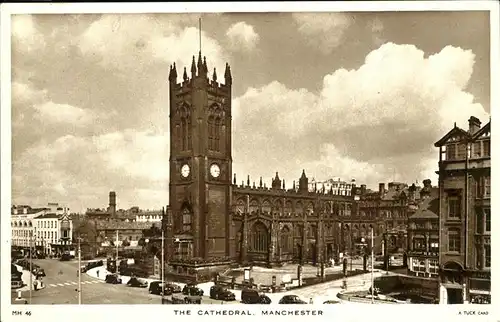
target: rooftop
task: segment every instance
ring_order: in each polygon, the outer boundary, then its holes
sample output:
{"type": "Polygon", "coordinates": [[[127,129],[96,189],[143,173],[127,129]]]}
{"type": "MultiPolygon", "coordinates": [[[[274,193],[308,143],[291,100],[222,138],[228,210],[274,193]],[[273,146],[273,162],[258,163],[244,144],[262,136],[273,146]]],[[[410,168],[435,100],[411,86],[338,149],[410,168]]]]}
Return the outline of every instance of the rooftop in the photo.
{"type": "MultiPolygon", "coordinates": [[[[409,219],[423,219],[430,218],[430,219],[439,217],[439,190],[436,186],[429,189],[429,195],[422,198],[420,203],[418,203],[418,207],[413,215],[410,216],[409,219]]],[[[422,193],[426,193],[425,189],[422,193]]]]}

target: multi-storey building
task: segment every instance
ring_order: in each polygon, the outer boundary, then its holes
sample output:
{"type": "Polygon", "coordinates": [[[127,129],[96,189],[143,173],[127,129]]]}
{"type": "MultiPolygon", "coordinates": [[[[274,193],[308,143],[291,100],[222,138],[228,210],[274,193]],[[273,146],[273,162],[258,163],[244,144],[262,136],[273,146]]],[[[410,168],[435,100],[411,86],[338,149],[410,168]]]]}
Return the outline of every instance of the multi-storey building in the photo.
{"type": "Polygon", "coordinates": [[[395,182],[389,182],[386,189],[385,183],[379,183],[379,189],[375,192],[367,190],[365,184],[357,188],[359,195],[359,218],[376,223],[374,226],[374,249],[376,253],[381,253],[387,256],[393,253],[402,253],[406,248],[406,233],[410,194],[413,199],[418,198],[418,193],[410,191],[407,184],[395,182]]]}
{"type": "Polygon", "coordinates": [[[434,145],[439,148],[439,188],[440,210],[440,255],[441,279],[440,302],[445,303],[490,303],[491,289],[491,208],[490,204],[491,182],[491,121],[481,128],[481,121],[472,116],[469,120],[469,127],[468,132],[456,126],[434,145]]]}
{"type": "MultiPolygon", "coordinates": [[[[420,199],[409,206],[411,214],[408,218],[408,249],[407,253],[408,259],[408,271],[410,275],[425,277],[437,278],[439,271],[439,188],[431,186],[431,180],[424,180],[424,188],[420,190],[420,199]]],[[[417,187],[414,185],[409,188],[412,192],[417,192],[417,187]]]]}
{"type": "Polygon", "coordinates": [[[146,210],[144,211],[139,211],[136,215],[135,221],[137,222],[141,222],[160,223],[162,220],[162,213],[161,211],[151,210],[146,210]]]}
{"type": "Polygon", "coordinates": [[[33,237],[34,233],[34,227],[33,222],[34,218],[45,213],[47,210],[47,208],[32,208],[26,205],[20,206],[12,206],[11,211],[11,218],[12,246],[15,248],[24,249],[28,249],[34,245],[33,237]]]}
{"type": "Polygon", "coordinates": [[[339,177],[334,179],[330,179],[323,181],[316,181],[314,178],[309,184],[309,191],[314,192],[321,192],[326,194],[331,193],[335,195],[350,196],[354,188],[356,187],[355,181],[353,178],[350,182],[342,181],[339,177]]]}
{"type": "Polygon", "coordinates": [[[34,242],[37,249],[42,251],[47,254],[56,255],[60,254],[66,250],[70,250],[72,243],[72,234],[73,228],[72,221],[68,213],[69,209],[64,207],[60,207],[57,203],[49,203],[44,214],[42,214],[34,218],[34,231],[35,229],[34,242]]]}

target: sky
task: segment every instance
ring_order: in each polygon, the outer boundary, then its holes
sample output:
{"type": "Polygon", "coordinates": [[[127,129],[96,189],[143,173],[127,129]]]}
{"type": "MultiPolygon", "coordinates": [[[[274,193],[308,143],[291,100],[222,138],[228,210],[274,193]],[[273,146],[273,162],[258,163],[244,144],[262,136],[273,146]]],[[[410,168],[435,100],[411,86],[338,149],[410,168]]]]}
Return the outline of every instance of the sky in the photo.
{"type": "MultiPolygon", "coordinates": [[[[277,171],[290,189],[304,169],[310,179],[321,180],[339,178],[376,189],[379,182],[421,182],[428,177],[437,185],[438,152],[433,145],[455,125],[467,129],[467,120],[472,114],[486,124],[490,116],[489,12],[465,12],[250,13],[202,14],[201,49],[211,73],[214,67],[222,80],[225,62],[230,63],[233,79],[233,170],[239,183],[249,175],[257,183],[261,175],[268,186],[277,171]]],[[[30,15],[12,15],[12,203],[42,206],[55,201],[76,211],[108,206],[108,191],[116,191],[118,208],[158,209],[168,204],[169,129],[168,114],[168,67],[175,62],[181,79],[183,69],[199,51],[198,14],[78,14],[30,15]]]]}

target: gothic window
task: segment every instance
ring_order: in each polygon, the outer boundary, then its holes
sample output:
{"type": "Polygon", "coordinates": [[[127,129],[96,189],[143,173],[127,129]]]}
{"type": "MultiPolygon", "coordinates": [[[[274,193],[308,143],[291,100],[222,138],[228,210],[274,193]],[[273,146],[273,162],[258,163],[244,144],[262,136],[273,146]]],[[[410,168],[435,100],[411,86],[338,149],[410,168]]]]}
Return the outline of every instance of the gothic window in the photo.
{"type": "Polygon", "coordinates": [[[314,213],[314,206],[312,202],[308,203],[306,211],[307,214],[309,215],[314,213]]]}
{"type": "Polygon", "coordinates": [[[189,115],[187,115],[186,119],[187,135],[186,133],[187,146],[187,150],[191,150],[192,148],[192,133],[191,116],[189,115]]]}
{"type": "Polygon", "coordinates": [[[294,233],[295,237],[300,237],[298,238],[302,237],[302,227],[300,225],[296,225],[295,227],[294,225],[294,233]]]}
{"type": "Polygon", "coordinates": [[[308,237],[311,238],[317,238],[317,227],[313,225],[311,225],[308,230],[308,237]]]}
{"type": "Polygon", "coordinates": [[[250,202],[249,213],[253,213],[258,211],[259,207],[258,203],[255,199],[250,202]]]}
{"type": "Polygon", "coordinates": [[[293,212],[293,210],[292,203],[290,201],[286,201],[285,204],[284,212],[287,214],[289,214],[293,212]]]}
{"type": "Polygon", "coordinates": [[[214,150],[216,151],[220,151],[220,143],[221,131],[221,127],[222,123],[220,118],[216,118],[215,122],[215,126],[214,145],[214,150]]]}
{"type": "Polygon", "coordinates": [[[271,203],[267,200],[265,200],[262,205],[262,212],[265,213],[271,213],[271,203]]]}
{"type": "Polygon", "coordinates": [[[192,214],[188,208],[184,208],[182,212],[182,227],[183,232],[191,232],[192,228],[192,214]]]}
{"type": "Polygon", "coordinates": [[[448,232],[448,251],[453,252],[460,252],[461,246],[461,241],[460,230],[455,228],[450,228],[448,232]]]}
{"type": "Polygon", "coordinates": [[[269,235],[266,227],[263,223],[259,222],[258,222],[253,225],[252,230],[252,245],[253,251],[258,252],[268,252],[269,239],[269,235]]]}
{"type": "Polygon", "coordinates": [[[296,204],[296,211],[294,211],[298,214],[302,214],[304,211],[302,203],[299,200],[296,204]]]}
{"type": "Polygon", "coordinates": [[[282,202],[279,200],[278,199],[275,203],[275,211],[279,213],[283,212],[282,211],[282,202]]]}
{"type": "Polygon", "coordinates": [[[187,123],[185,118],[182,118],[181,121],[181,150],[184,151],[186,150],[187,146],[186,142],[187,132],[187,123]]]}
{"type": "Polygon", "coordinates": [[[331,206],[329,202],[326,202],[325,205],[325,213],[330,214],[331,212],[331,206]]]}
{"type": "Polygon", "coordinates": [[[245,212],[245,204],[244,200],[240,199],[238,199],[237,204],[237,213],[242,214],[245,212]]]}
{"type": "Polygon", "coordinates": [[[209,150],[215,150],[215,118],[212,116],[211,115],[208,119],[208,146],[209,150]]]}
{"type": "Polygon", "coordinates": [[[285,226],[281,231],[280,234],[280,239],[281,251],[284,253],[288,253],[292,252],[293,248],[292,243],[292,239],[291,232],[289,228],[285,226]]]}

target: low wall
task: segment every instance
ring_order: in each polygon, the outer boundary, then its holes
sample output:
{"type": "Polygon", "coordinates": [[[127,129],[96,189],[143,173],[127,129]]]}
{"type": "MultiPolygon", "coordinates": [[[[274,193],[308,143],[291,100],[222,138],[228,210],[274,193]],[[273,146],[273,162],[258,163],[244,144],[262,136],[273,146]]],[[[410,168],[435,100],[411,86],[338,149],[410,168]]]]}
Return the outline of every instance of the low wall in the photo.
{"type": "Polygon", "coordinates": [[[382,293],[386,294],[398,292],[408,294],[418,295],[435,298],[439,297],[439,282],[437,279],[400,275],[391,276],[382,276],[375,279],[374,284],[382,293]]]}

